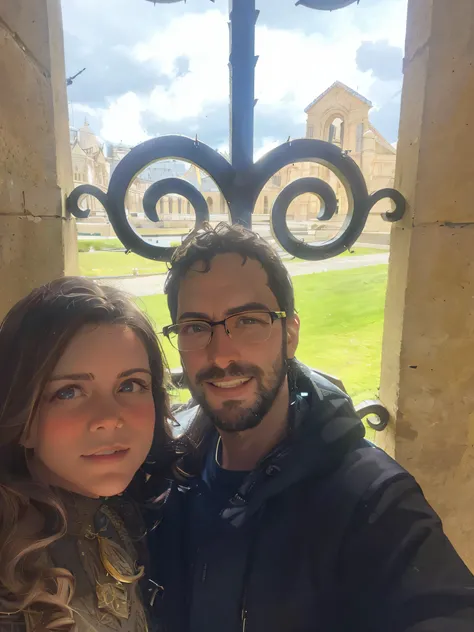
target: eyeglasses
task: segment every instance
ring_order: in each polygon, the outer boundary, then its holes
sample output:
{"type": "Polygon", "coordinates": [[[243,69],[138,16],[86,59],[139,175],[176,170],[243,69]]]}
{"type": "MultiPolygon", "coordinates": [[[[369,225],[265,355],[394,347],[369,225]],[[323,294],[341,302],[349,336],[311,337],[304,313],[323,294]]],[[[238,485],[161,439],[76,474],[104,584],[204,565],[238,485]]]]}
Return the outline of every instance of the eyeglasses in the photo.
{"type": "Polygon", "coordinates": [[[187,321],[165,327],[162,333],[178,351],[194,351],[206,348],[213,337],[214,326],[223,325],[227,335],[238,344],[251,344],[264,342],[270,338],[273,323],[277,320],[286,319],[286,311],[253,311],[236,314],[219,321],[207,321],[199,320],[187,321]]]}

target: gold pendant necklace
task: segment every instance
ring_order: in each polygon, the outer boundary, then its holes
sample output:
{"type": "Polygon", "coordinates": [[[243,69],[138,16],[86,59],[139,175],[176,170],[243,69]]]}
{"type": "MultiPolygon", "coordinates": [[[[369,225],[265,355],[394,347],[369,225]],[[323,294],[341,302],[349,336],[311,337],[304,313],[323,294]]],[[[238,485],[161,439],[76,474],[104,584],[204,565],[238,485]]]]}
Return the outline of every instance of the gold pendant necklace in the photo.
{"type": "Polygon", "coordinates": [[[142,578],[145,570],[143,566],[139,566],[136,573],[134,571],[133,566],[128,556],[122,548],[110,539],[97,535],[100,558],[106,572],[117,581],[122,584],[133,584],[142,578]]]}
{"type": "Polygon", "coordinates": [[[143,566],[137,566],[133,559],[134,555],[130,549],[130,543],[126,541],[128,537],[125,526],[120,518],[108,507],[104,505],[99,510],[114,527],[123,545],[118,544],[108,537],[100,534],[105,531],[106,525],[94,531],[90,528],[86,534],[86,538],[97,542],[100,561],[107,575],[116,581],[107,581],[102,583],[96,577],[96,593],[99,610],[108,612],[121,619],[128,620],[130,615],[130,596],[128,587],[140,580],[144,575],[145,570],[143,566]]]}

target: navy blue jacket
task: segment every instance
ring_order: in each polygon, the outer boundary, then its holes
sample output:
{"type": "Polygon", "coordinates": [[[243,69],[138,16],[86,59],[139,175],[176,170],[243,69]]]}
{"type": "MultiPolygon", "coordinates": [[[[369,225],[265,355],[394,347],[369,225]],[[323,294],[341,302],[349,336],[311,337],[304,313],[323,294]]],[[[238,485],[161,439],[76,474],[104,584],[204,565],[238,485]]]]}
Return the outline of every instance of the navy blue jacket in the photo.
{"type": "Polygon", "coordinates": [[[162,587],[155,601],[156,622],[166,632],[194,632],[194,614],[206,622],[206,632],[464,632],[474,631],[474,579],[445,536],[439,519],[425,499],[416,481],[387,455],[364,440],[364,429],[348,397],[325,379],[301,364],[296,365],[291,395],[291,434],[247,476],[241,487],[220,514],[222,528],[202,540],[198,554],[189,559],[189,537],[196,525],[188,523],[193,503],[207,503],[205,486],[199,475],[184,482],[173,482],[164,507],[160,526],[150,536],[153,579],[162,587]],[[229,602],[229,595],[237,606],[222,614],[218,609],[229,602]],[[228,623],[215,626],[228,615],[228,623]]]}

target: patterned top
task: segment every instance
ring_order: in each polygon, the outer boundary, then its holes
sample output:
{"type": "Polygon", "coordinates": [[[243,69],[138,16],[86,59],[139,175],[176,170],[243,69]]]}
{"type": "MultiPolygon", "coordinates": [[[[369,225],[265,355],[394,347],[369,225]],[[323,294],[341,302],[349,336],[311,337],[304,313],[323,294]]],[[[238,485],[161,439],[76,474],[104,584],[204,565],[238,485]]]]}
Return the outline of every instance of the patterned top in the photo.
{"type": "MultiPolygon", "coordinates": [[[[143,603],[142,588],[139,581],[128,582],[130,578],[138,576],[145,554],[145,531],[138,509],[125,495],[108,499],[91,499],[60,490],[59,494],[66,508],[68,521],[67,534],[48,548],[49,561],[53,566],[69,570],[75,578],[75,589],[71,604],[76,625],[76,632],[147,632],[149,627],[143,603]]],[[[0,632],[29,632],[35,628],[41,631],[40,614],[0,616],[0,632]]]]}

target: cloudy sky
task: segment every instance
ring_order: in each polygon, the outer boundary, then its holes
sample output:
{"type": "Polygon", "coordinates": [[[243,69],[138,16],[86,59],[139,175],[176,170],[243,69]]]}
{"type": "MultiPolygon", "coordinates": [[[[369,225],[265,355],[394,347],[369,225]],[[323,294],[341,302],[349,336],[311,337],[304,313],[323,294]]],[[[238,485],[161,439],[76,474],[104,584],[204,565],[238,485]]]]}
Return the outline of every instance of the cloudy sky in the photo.
{"type": "MultiPolygon", "coordinates": [[[[83,68],[88,68],[68,89],[71,126],[80,127],[86,115],[94,130],[103,140],[134,145],[153,136],[172,133],[194,136],[217,149],[226,150],[228,146],[228,0],[189,0],[185,3],[154,5],[146,0],[62,0],[67,74],[71,76],[83,68]]],[[[360,0],[360,4],[330,13],[295,6],[295,0],[256,0],[261,12],[256,31],[258,61],[256,81],[255,144],[257,155],[290,137],[303,136],[305,127],[304,108],[334,81],[341,80],[374,102],[370,120],[392,142],[397,141],[407,0],[360,0]]]]}

